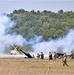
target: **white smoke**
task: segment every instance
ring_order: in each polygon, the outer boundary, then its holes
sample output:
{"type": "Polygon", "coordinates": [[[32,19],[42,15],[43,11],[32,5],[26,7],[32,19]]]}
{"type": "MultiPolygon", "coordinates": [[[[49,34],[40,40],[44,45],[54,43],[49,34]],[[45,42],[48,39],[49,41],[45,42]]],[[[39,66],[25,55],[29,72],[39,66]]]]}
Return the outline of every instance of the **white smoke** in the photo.
{"type": "Polygon", "coordinates": [[[63,37],[59,38],[55,40],[51,40],[47,42],[45,41],[34,44],[33,44],[32,48],[33,46],[34,52],[34,53],[43,52],[46,54],[48,54],[50,52],[58,52],[60,50],[61,50],[60,53],[61,51],[64,52],[72,52],[70,51],[74,50],[74,30],[72,28],[67,35],[63,37]]]}
{"type": "Polygon", "coordinates": [[[35,37],[30,39],[27,43],[28,44],[32,44],[32,45],[40,42],[42,38],[42,36],[35,36],[35,37]]]}
{"type": "Polygon", "coordinates": [[[2,53],[7,49],[5,48],[10,46],[11,45],[15,45],[13,44],[19,45],[23,45],[24,43],[32,45],[32,47],[34,51],[35,54],[41,52],[45,52],[43,53],[48,54],[50,52],[54,52],[55,51],[56,52],[60,50],[62,50],[62,52],[72,52],[70,51],[74,50],[74,31],[72,28],[67,35],[59,38],[55,40],[52,40],[52,39],[48,41],[42,41],[42,36],[37,36],[33,39],[28,40],[30,41],[25,41],[27,40],[20,35],[14,33],[12,34],[6,34],[6,32],[10,30],[15,24],[15,23],[10,20],[10,18],[5,15],[1,14],[0,15],[0,54],[2,53]]]}
{"type": "Polygon", "coordinates": [[[17,45],[23,45],[24,41],[25,42],[27,41],[20,35],[14,34],[16,33],[10,34],[6,34],[6,32],[10,30],[15,24],[15,23],[10,20],[10,18],[3,14],[0,14],[0,54],[3,53],[4,53],[4,52],[8,46],[16,44],[17,45]]]}

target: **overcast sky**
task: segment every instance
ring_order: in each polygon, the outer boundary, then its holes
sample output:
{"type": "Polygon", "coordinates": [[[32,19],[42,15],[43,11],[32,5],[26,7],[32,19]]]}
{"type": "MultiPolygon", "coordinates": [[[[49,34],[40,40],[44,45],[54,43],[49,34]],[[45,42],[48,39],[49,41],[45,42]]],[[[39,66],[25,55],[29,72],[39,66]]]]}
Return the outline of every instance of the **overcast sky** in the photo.
{"type": "Polygon", "coordinates": [[[65,11],[74,11],[74,0],[0,0],[0,13],[9,13],[13,12],[13,10],[17,9],[15,10],[19,9],[23,9],[28,11],[35,10],[35,11],[40,10],[40,11],[47,10],[54,12],[56,12],[62,9],[65,11]]]}

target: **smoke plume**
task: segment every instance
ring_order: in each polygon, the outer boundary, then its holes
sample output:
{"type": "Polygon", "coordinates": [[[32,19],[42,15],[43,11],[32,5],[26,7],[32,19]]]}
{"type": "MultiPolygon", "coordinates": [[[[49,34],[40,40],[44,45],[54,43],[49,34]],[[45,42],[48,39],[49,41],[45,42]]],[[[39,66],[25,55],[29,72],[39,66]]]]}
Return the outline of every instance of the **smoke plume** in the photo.
{"type": "Polygon", "coordinates": [[[0,14],[0,55],[2,52],[3,54],[7,47],[9,47],[11,45],[15,45],[13,44],[20,45],[24,45],[22,44],[26,41],[25,40],[21,35],[14,34],[16,33],[10,34],[6,34],[6,32],[8,32],[15,24],[16,23],[12,22],[10,18],[3,14],[0,14]]]}
{"type": "Polygon", "coordinates": [[[29,41],[26,41],[25,37],[24,39],[19,33],[19,35],[14,33],[12,34],[6,34],[6,32],[8,32],[15,24],[16,23],[12,22],[10,18],[3,14],[0,14],[0,54],[4,52],[8,46],[9,47],[11,45],[15,45],[13,44],[19,45],[23,45],[24,43],[32,45],[32,47],[34,51],[33,53],[36,53],[34,54],[41,52],[45,52],[43,53],[48,54],[50,52],[72,52],[70,51],[74,50],[74,31],[72,28],[68,33],[68,34],[55,40],[52,40],[52,39],[48,41],[42,41],[42,36],[35,36],[34,40],[32,37],[29,41]]]}
{"type": "Polygon", "coordinates": [[[51,53],[56,52],[67,52],[67,53],[72,51],[73,49],[74,51],[74,30],[72,29],[71,28],[67,35],[59,38],[55,40],[51,40],[46,42],[47,41],[39,42],[38,44],[38,41],[35,45],[34,43],[32,47],[34,48],[34,52],[36,53],[41,52],[45,52],[43,53],[48,54],[49,52],[53,52],[51,53]]]}

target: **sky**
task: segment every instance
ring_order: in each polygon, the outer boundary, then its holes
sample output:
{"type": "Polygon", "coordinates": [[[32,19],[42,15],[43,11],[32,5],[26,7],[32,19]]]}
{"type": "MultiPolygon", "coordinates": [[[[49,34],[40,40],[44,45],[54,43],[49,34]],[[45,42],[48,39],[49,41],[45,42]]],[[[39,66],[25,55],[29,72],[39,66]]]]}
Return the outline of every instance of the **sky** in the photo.
{"type": "Polygon", "coordinates": [[[74,0],[0,0],[0,13],[12,13],[16,8],[16,10],[21,9],[28,10],[26,11],[36,10],[34,11],[40,10],[41,11],[46,10],[54,12],[57,12],[62,9],[62,10],[67,11],[74,11],[74,0]]]}

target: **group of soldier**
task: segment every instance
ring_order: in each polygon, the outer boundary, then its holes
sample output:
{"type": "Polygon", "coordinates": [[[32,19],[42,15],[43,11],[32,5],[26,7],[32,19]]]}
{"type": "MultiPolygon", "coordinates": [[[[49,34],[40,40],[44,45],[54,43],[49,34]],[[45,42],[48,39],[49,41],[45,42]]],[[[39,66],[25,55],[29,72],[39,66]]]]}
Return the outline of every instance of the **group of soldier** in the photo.
{"type": "MultiPolygon", "coordinates": [[[[37,54],[37,58],[45,59],[44,58],[44,53],[42,52],[37,54]]],[[[52,60],[53,58],[52,54],[53,53],[49,52],[49,60],[52,60]]],[[[57,56],[56,52],[54,52],[54,60],[56,60],[57,56]]]]}
{"type": "MultiPolygon", "coordinates": [[[[49,52],[49,61],[52,60],[56,60],[56,58],[61,58],[63,63],[63,66],[66,66],[64,65],[68,66],[67,61],[67,56],[69,56],[65,53],[59,56],[58,55],[55,51],[53,55],[51,54],[53,53],[49,52]]],[[[44,55],[42,51],[40,54],[38,52],[37,57],[38,58],[44,59],[44,55]]],[[[70,56],[69,54],[70,59],[73,59],[73,52],[72,50],[70,56]]]]}
{"type": "MultiPolygon", "coordinates": [[[[64,56],[64,54],[66,55],[67,56],[66,52],[65,54],[64,52],[63,54],[61,53],[57,54],[59,53],[54,52],[53,55],[50,51],[49,54],[49,60],[56,60],[56,58],[63,58],[64,56]]],[[[37,54],[37,58],[45,59],[44,58],[44,53],[42,52],[37,54]]],[[[73,58],[73,51],[71,51],[71,54],[69,56],[72,60],[73,58]]]]}
{"type": "Polygon", "coordinates": [[[37,58],[45,59],[44,58],[44,53],[42,52],[37,54],[37,58]]]}

